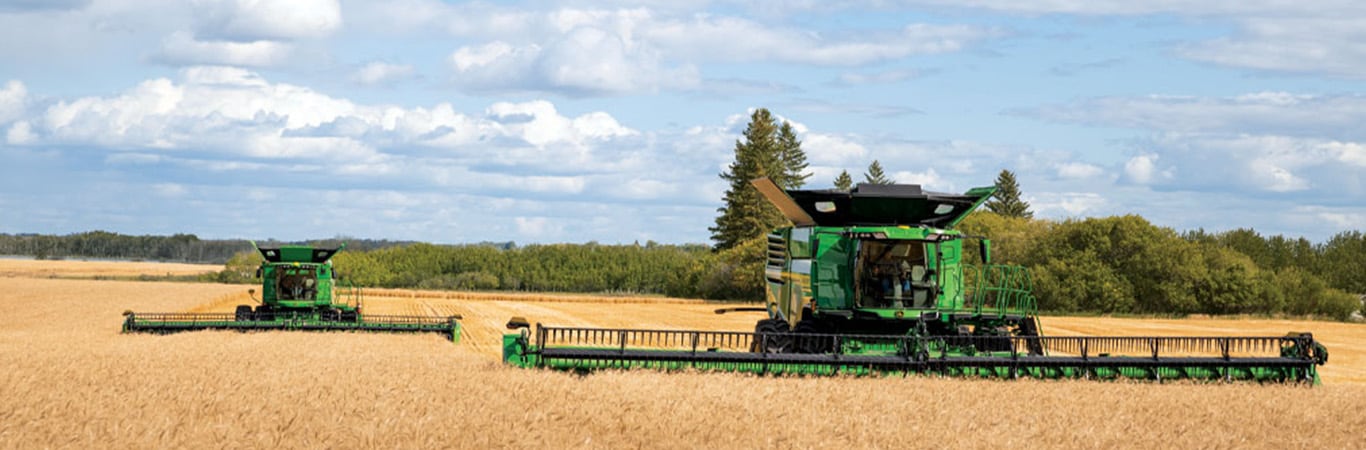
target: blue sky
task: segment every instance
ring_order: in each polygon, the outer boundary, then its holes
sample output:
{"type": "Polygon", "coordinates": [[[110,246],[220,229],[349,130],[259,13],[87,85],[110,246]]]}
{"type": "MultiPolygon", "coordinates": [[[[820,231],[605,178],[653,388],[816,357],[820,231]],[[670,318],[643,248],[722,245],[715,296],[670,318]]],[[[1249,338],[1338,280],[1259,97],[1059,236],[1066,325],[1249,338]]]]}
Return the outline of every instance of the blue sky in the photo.
{"type": "Polygon", "coordinates": [[[1323,239],[1366,222],[1366,5],[1356,1],[1283,1],[927,0],[851,2],[698,1],[498,2],[283,0],[0,0],[0,232],[68,233],[98,229],[133,234],[194,233],[207,238],[307,238],[348,236],[444,242],[706,242],[725,186],[719,178],[752,108],[765,107],[797,126],[812,167],[808,188],[827,188],[842,169],[858,177],[877,158],[897,181],[953,193],[992,183],[1000,169],[1014,170],[1038,217],[1053,219],[1135,214],[1176,230],[1254,228],[1260,232],[1323,239]]]}

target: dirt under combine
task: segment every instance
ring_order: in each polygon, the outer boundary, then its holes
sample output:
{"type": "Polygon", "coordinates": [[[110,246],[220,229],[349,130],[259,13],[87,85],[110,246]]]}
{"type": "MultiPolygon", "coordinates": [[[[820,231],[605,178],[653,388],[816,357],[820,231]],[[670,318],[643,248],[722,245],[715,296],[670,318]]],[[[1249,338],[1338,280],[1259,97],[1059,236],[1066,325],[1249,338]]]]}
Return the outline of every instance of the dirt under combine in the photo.
{"type": "MultiPolygon", "coordinates": [[[[1327,350],[1308,333],[1292,333],[1282,336],[1211,337],[1165,337],[1043,336],[1029,273],[1024,267],[992,264],[990,240],[963,234],[953,228],[996,191],[993,187],[976,188],[960,195],[922,191],[918,185],[860,185],[852,190],[783,190],[765,178],[753,183],[793,224],[768,235],[767,300],[754,331],[725,332],[532,326],[523,318],[513,318],[507,328],[519,331],[504,336],[503,358],[510,365],[582,371],[619,368],[694,369],[776,374],[928,374],[975,377],[1241,381],[1318,383],[1317,366],[1327,362],[1327,350]],[[968,264],[964,254],[964,240],[977,240],[981,264],[968,264]]],[[[747,309],[726,308],[717,313],[747,309]]]]}
{"type": "Polygon", "coordinates": [[[364,313],[360,290],[339,282],[330,258],[345,247],[317,248],[309,246],[288,245],[275,248],[260,248],[253,243],[263,260],[255,275],[262,280],[261,298],[256,306],[238,305],[234,313],[126,313],[122,331],[162,333],[201,330],[234,330],[243,331],[276,330],[387,332],[396,333],[436,333],[444,335],[454,342],[458,342],[461,332],[458,316],[373,315],[364,313]]]}

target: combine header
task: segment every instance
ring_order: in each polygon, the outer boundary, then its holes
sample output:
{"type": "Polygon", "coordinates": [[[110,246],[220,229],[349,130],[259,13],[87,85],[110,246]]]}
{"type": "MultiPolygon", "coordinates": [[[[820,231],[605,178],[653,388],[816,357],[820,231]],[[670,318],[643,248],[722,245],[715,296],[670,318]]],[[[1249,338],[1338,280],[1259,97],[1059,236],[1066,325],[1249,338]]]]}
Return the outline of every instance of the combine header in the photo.
{"type": "Polygon", "coordinates": [[[164,333],[199,330],[300,330],[323,331],[411,332],[439,333],[456,342],[460,337],[459,316],[409,316],[364,314],[359,290],[339,283],[332,266],[331,257],[345,246],[332,249],[288,245],[277,248],[261,248],[253,245],[264,259],[257,271],[257,277],[262,279],[261,299],[255,308],[249,305],[239,305],[234,313],[126,313],[122,331],[164,333]]]}
{"type": "MultiPolygon", "coordinates": [[[[976,188],[960,195],[925,192],[915,185],[860,185],[852,190],[783,191],[766,178],[753,183],[795,226],[778,229],[768,236],[767,301],[761,310],[769,315],[750,332],[533,327],[523,318],[513,318],[507,328],[520,331],[504,336],[504,360],[511,365],[582,371],[607,368],[635,368],[720,370],[770,374],[925,374],[1005,378],[1053,378],[1299,382],[1317,383],[1316,366],[1326,362],[1328,352],[1307,333],[1254,337],[1092,337],[1042,336],[1029,272],[1024,267],[990,264],[990,240],[965,235],[952,228],[994,193],[994,187],[976,188]],[[969,265],[964,262],[963,240],[976,239],[982,264],[969,265]]],[[[746,308],[727,308],[717,314],[746,308]]]]}

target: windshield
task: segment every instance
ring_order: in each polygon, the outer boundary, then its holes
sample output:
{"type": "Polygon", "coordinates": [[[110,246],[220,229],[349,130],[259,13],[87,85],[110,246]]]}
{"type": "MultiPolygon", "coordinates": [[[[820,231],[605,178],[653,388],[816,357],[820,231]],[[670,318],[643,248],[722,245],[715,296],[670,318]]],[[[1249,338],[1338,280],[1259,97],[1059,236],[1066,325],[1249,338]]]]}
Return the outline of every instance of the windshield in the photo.
{"type": "Polygon", "coordinates": [[[855,264],[855,275],[857,306],[864,308],[928,308],[934,306],[934,268],[929,265],[926,256],[926,248],[934,244],[924,241],[896,240],[864,240],[860,244],[855,264]]]}

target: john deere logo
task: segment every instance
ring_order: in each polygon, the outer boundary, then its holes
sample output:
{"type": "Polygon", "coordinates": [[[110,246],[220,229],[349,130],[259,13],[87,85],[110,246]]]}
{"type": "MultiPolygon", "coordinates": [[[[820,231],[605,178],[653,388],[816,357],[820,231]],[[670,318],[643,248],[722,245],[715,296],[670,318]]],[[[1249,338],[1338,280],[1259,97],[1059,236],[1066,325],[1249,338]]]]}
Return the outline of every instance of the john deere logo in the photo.
{"type": "Polygon", "coordinates": [[[899,310],[894,313],[895,317],[899,319],[904,317],[904,311],[899,310]]]}

